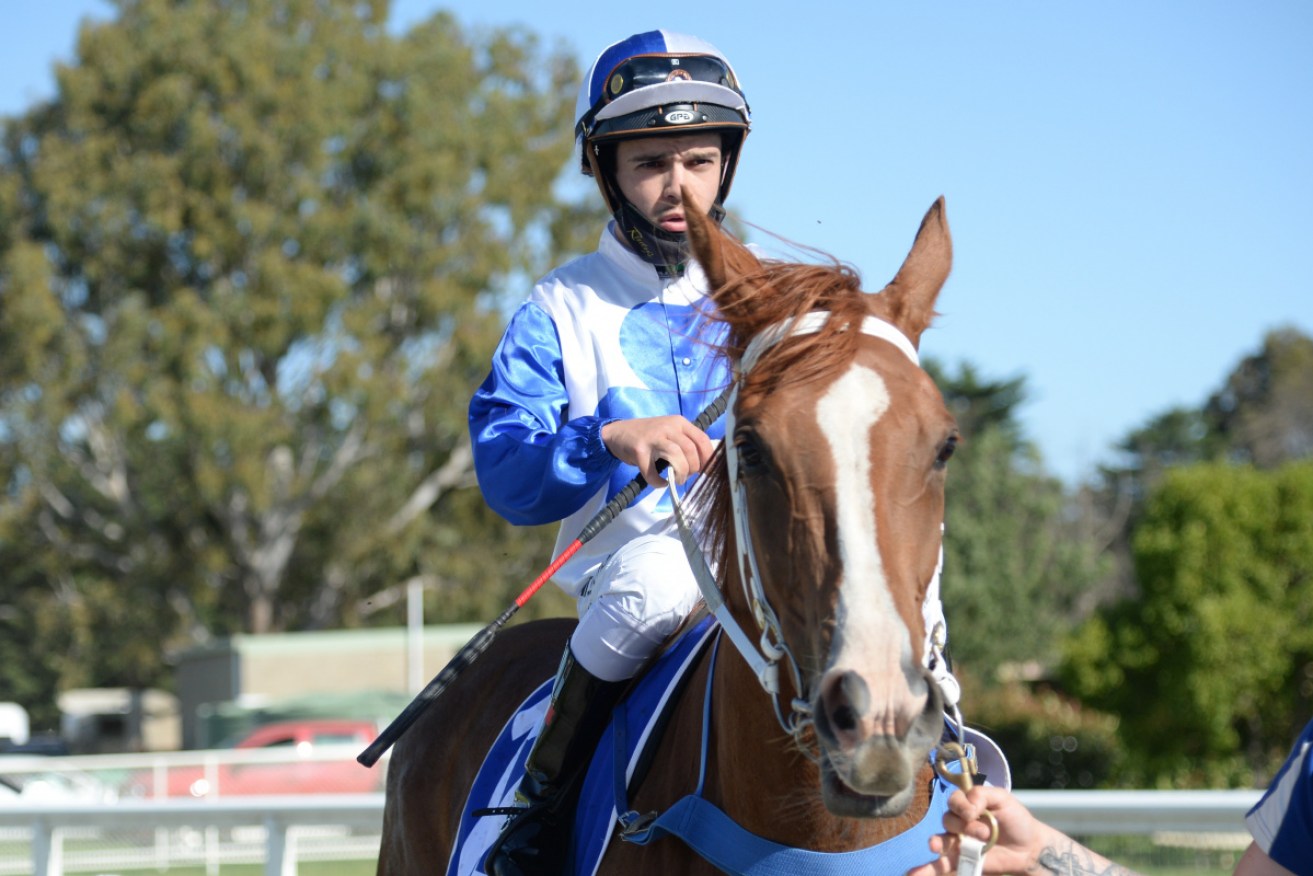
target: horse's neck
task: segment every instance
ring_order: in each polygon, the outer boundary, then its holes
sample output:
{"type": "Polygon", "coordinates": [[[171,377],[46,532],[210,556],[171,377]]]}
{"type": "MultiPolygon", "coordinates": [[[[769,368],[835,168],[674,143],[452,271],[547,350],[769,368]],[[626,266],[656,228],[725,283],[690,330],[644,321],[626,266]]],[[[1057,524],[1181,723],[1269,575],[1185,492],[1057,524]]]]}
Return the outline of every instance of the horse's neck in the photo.
{"type": "Polygon", "coordinates": [[[712,697],[712,728],[705,796],[746,829],[758,835],[789,846],[827,852],[846,851],[868,847],[916,826],[929,808],[933,770],[927,762],[918,779],[918,793],[903,816],[873,819],[842,818],[829,813],[821,800],[819,767],[805,756],[780,727],[770,700],[744,661],[732,649],[722,648],[715,667],[712,697]]]}

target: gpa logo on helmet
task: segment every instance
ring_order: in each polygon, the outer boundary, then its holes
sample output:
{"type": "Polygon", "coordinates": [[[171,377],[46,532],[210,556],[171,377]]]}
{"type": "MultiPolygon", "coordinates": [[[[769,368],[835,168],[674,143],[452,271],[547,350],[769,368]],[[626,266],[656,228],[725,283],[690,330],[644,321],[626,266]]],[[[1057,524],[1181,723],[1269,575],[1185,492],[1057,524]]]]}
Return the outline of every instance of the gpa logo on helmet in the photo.
{"type": "Polygon", "coordinates": [[[678,125],[691,123],[697,120],[696,114],[692,111],[679,109],[681,110],[673,110],[665,114],[664,120],[667,124],[678,125]]]}

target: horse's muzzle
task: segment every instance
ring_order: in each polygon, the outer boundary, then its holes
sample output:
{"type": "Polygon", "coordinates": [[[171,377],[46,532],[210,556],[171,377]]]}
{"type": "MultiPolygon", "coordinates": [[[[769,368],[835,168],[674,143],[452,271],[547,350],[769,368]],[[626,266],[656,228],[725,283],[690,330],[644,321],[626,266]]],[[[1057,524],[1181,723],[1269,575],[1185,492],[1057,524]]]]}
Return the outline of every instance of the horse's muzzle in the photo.
{"type": "Polygon", "coordinates": [[[922,669],[903,697],[894,702],[874,703],[869,688],[858,673],[851,671],[826,673],[813,706],[821,760],[821,791],[826,806],[833,814],[850,817],[884,817],[901,814],[914,797],[916,777],[943,733],[943,694],[929,672],[922,669]]]}

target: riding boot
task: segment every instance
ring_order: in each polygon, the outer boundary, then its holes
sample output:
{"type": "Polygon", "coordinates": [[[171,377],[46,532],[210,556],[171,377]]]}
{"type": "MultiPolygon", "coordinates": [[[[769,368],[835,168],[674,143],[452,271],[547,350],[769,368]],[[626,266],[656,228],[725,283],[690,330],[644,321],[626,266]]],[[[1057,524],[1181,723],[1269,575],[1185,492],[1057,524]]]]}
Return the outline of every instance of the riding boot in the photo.
{"type": "Polygon", "coordinates": [[[553,688],[550,703],[539,734],[527,758],[526,771],[516,795],[521,809],[512,815],[488,853],[484,869],[493,876],[557,876],[566,864],[579,784],[616,703],[628,682],[603,682],[579,665],[567,645],[553,688]]]}

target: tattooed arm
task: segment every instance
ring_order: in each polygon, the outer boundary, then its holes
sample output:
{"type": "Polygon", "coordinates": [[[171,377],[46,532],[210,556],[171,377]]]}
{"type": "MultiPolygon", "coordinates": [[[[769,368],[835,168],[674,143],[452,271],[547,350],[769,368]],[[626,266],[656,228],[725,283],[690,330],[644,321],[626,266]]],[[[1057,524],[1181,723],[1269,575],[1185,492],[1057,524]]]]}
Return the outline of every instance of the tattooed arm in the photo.
{"type": "Polygon", "coordinates": [[[1056,876],[1125,876],[1135,876],[1135,872],[1112,862],[1077,843],[1069,837],[1054,831],[1055,841],[1040,853],[1037,868],[1032,868],[1025,872],[1057,874],[1056,876]]]}
{"type": "Polygon", "coordinates": [[[949,799],[949,810],[944,817],[945,834],[933,837],[930,842],[930,849],[941,856],[936,861],[910,871],[907,876],[934,876],[956,872],[958,853],[958,834],[964,832],[982,841],[988,839],[989,831],[984,822],[978,820],[981,813],[988,809],[998,821],[1000,834],[997,845],[986,854],[984,873],[1044,876],[1137,876],[1135,872],[1111,862],[1057,830],[1039,821],[1005,789],[979,785],[966,794],[957,790],[949,799]]]}

